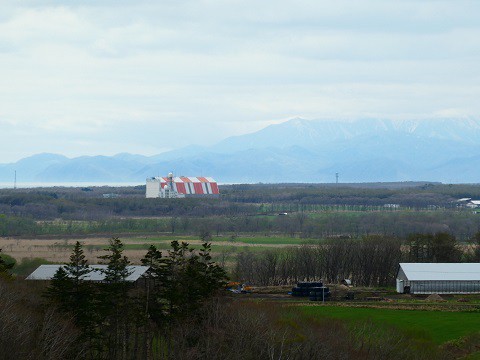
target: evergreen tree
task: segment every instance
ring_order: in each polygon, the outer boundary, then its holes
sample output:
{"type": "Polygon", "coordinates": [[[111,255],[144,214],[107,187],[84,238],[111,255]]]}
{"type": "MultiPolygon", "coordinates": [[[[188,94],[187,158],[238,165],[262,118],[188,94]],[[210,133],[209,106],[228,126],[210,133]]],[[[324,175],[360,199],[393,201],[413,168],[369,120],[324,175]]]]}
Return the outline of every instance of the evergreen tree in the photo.
{"type": "Polygon", "coordinates": [[[108,351],[108,358],[126,358],[129,348],[130,343],[129,338],[130,332],[129,327],[138,324],[138,312],[137,304],[130,296],[129,292],[132,284],[125,279],[132,273],[127,267],[131,264],[127,257],[123,255],[124,245],[117,237],[110,239],[108,248],[104,249],[109,252],[99,258],[106,262],[107,267],[103,272],[105,276],[104,283],[99,288],[99,310],[103,321],[101,330],[105,336],[105,344],[108,351]]]}
{"type": "Polygon", "coordinates": [[[66,312],[74,311],[73,303],[72,305],[71,300],[71,295],[73,287],[73,281],[68,275],[63,266],[58,268],[45,292],[45,296],[53,302],[62,310],[66,312]]]}
{"type": "Polygon", "coordinates": [[[105,276],[104,281],[109,284],[124,284],[127,277],[132,273],[126,268],[131,264],[127,257],[123,255],[124,245],[118,238],[114,237],[109,241],[109,246],[105,250],[109,252],[109,253],[98,258],[105,261],[107,265],[107,269],[103,271],[105,276]]]}
{"type": "Polygon", "coordinates": [[[147,253],[141,261],[143,266],[149,266],[148,275],[148,279],[146,283],[145,315],[160,326],[166,318],[165,300],[164,292],[169,279],[169,262],[154,245],[150,245],[147,253]]]}
{"type": "Polygon", "coordinates": [[[224,270],[213,261],[210,254],[211,248],[210,243],[204,243],[198,255],[190,245],[184,242],[173,241],[167,257],[163,257],[153,244],[144,258],[142,263],[151,267],[150,271],[153,281],[152,293],[149,297],[149,312],[152,319],[157,322],[166,319],[173,319],[178,317],[187,316],[198,310],[205,300],[214,295],[216,291],[224,286],[227,278],[224,270]]]}
{"type": "Polygon", "coordinates": [[[91,282],[85,280],[85,278],[92,270],[89,266],[84,254],[82,244],[77,241],[70,257],[70,262],[58,269],[51,281],[49,286],[46,291],[46,297],[53,301],[63,311],[72,314],[76,325],[80,328],[85,339],[92,341],[97,337],[96,328],[96,324],[98,320],[95,310],[95,293],[91,282]]]}
{"type": "Polygon", "coordinates": [[[89,266],[84,253],[82,245],[79,241],[77,241],[70,257],[70,262],[65,266],[65,270],[69,275],[72,279],[76,288],[78,288],[83,281],[82,280],[93,270],[89,266]]]}

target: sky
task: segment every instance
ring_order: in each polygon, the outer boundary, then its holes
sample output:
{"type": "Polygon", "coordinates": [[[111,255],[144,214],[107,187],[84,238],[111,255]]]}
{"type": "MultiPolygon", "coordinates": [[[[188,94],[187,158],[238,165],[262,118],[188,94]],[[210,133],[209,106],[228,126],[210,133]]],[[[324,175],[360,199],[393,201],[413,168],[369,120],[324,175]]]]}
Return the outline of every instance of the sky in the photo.
{"type": "Polygon", "coordinates": [[[110,155],[123,152],[151,155],[192,144],[209,145],[229,136],[252,132],[293,117],[312,119],[346,119],[372,117],[395,118],[419,118],[469,116],[480,115],[480,1],[390,1],[384,0],[328,1],[240,0],[84,1],[0,0],[0,163],[8,163],[33,154],[47,152],[63,154],[71,157],[83,155],[110,155]]]}

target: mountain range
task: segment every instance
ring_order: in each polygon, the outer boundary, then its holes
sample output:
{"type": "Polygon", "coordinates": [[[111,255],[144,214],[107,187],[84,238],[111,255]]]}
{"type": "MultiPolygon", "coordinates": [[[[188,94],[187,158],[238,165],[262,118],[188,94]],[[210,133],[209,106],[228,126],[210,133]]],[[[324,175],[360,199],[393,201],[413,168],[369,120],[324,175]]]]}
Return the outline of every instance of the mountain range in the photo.
{"type": "Polygon", "coordinates": [[[20,182],[133,182],[144,183],[146,177],[164,175],[172,170],[176,175],[195,176],[211,176],[221,183],[288,182],[334,182],[336,172],[341,182],[434,181],[449,183],[480,183],[480,120],[471,118],[451,118],[412,120],[362,119],[351,121],[308,120],[296,118],[279,124],[271,125],[256,132],[227,138],[212,146],[200,146],[194,145],[151,156],[123,153],[112,156],[86,156],[71,158],[56,154],[37,154],[10,164],[0,164],[0,182],[12,182],[15,169],[20,182]]]}

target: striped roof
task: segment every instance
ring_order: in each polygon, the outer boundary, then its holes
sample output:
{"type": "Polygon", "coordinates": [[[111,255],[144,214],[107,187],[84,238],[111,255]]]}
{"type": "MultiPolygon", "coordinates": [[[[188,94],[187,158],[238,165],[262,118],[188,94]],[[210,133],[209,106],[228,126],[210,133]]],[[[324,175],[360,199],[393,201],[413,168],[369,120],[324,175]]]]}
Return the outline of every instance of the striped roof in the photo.
{"type": "MultiPolygon", "coordinates": [[[[181,194],[190,195],[196,194],[205,195],[215,195],[219,194],[219,190],[217,182],[213,178],[209,177],[186,177],[183,176],[179,177],[174,177],[173,180],[172,186],[175,191],[181,194]]],[[[168,177],[161,177],[156,179],[160,180],[162,188],[166,186],[168,181],[168,177]]]]}

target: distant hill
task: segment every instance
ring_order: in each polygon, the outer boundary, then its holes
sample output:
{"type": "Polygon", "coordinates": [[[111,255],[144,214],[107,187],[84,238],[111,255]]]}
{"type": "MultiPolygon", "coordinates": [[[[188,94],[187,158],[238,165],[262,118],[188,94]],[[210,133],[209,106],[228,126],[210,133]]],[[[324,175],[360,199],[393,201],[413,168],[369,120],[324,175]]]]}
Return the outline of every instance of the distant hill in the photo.
{"type": "Polygon", "coordinates": [[[21,160],[13,164],[0,164],[0,181],[11,181],[15,169],[21,182],[78,182],[82,181],[143,182],[146,177],[165,174],[172,170],[178,175],[201,175],[214,177],[221,182],[335,182],[335,172],[340,173],[340,182],[372,182],[425,180],[451,183],[480,182],[480,121],[476,119],[462,118],[397,121],[393,120],[365,119],[350,121],[307,120],[296,118],[280,124],[272,125],[254,133],[227,138],[213,146],[205,147],[194,145],[149,157],[125,153],[112,156],[85,156],[71,159],[55,154],[39,154],[21,160]]]}

